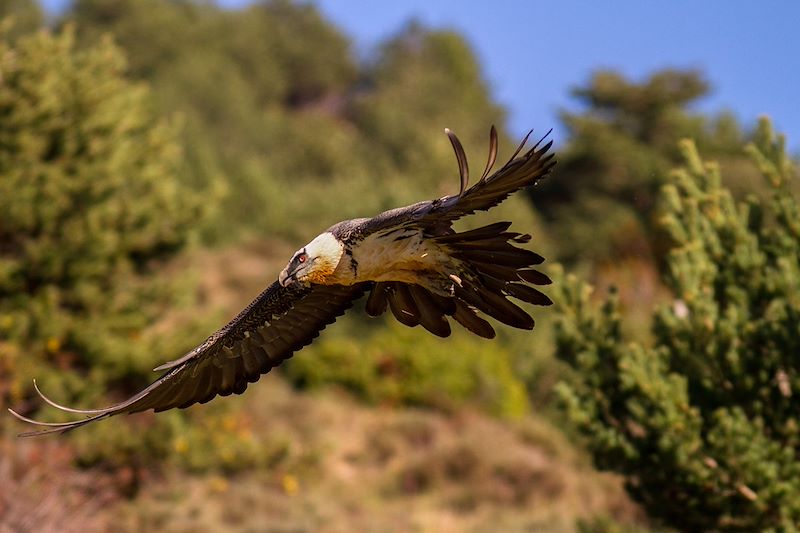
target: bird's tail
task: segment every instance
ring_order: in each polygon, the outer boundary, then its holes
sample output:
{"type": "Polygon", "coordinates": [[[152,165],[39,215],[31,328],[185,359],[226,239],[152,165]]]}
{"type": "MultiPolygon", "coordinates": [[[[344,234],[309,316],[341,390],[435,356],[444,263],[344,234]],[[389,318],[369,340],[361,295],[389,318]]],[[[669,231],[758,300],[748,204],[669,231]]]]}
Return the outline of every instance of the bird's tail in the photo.
{"type": "Polygon", "coordinates": [[[545,274],[532,268],[544,261],[540,255],[514,245],[528,242],[531,236],[507,231],[511,222],[499,222],[472,230],[434,237],[435,242],[446,249],[459,267],[457,271],[448,274],[448,282],[452,284],[452,296],[448,297],[433,293],[422,286],[398,282],[382,282],[375,285],[367,301],[366,310],[371,316],[377,316],[389,308],[399,322],[409,326],[421,325],[436,335],[447,337],[451,332],[446,316],[450,316],[468,330],[482,337],[493,338],[495,334],[494,327],[477,313],[482,312],[508,325],[522,329],[532,329],[535,321],[528,313],[508,299],[513,298],[536,305],[550,305],[553,301],[531,285],[545,285],[552,282],[545,274]]]}

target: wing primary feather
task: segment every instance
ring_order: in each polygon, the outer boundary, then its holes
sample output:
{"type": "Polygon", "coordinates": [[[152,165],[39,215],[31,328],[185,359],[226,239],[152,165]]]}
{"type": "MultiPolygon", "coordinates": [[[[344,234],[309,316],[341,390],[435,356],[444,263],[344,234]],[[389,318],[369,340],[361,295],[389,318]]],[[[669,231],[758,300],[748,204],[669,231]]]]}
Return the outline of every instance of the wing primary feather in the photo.
{"type": "Polygon", "coordinates": [[[518,276],[518,270],[512,267],[491,263],[474,263],[474,265],[480,274],[484,274],[492,276],[498,279],[509,280],[516,280],[518,276]]]}
{"type": "Polygon", "coordinates": [[[509,251],[480,249],[460,250],[454,253],[454,256],[474,262],[514,267],[519,268],[535,265],[542,263],[544,259],[540,255],[528,250],[514,248],[509,251]]]}
{"type": "Polygon", "coordinates": [[[8,411],[19,420],[38,426],[45,427],[52,427],[63,428],[71,425],[76,422],[44,422],[35,420],[24,416],[10,408],[8,408],[8,411]]]}
{"type": "Polygon", "coordinates": [[[460,178],[460,189],[459,196],[463,195],[467,188],[469,180],[469,171],[468,164],[465,152],[461,143],[457,136],[449,129],[445,127],[445,132],[449,139],[455,152],[459,168],[460,178]]]}
{"type": "Polygon", "coordinates": [[[512,162],[527,143],[530,136],[533,132],[533,130],[529,130],[529,131],[525,136],[520,143],[517,148],[504,166],[508,165],[512,162]]]}
{"type": "MultiPolygon", "coordinates": [[[[551,128],[531,147],[531,152],[535,151],[543,141],[551,135],[553,129],[551,128]]],[[[551,140],[543,149],[538,151],[538,153],[543,153],[547,151],[552,144],[551,140]]]]}
{"type": "Polygon", "coordinates": [[[498,138],[496,129],[494,125],[492,125],[490,131],[490,135],[489,152],[486,166],[484,170],[479,181],[482,182],[488,176],[496,161],[498,150],[498,138]]]}
{"type": "Polygon", "coordinates": [[[97,414],[105,411],[105,409],[78,409],[65,406],[57,403],[46,396],[40,389],[35,379],[33,379],[33,383],[34,389],[40,398],[48,404],[62,411],[79,414],[97,414]]]}

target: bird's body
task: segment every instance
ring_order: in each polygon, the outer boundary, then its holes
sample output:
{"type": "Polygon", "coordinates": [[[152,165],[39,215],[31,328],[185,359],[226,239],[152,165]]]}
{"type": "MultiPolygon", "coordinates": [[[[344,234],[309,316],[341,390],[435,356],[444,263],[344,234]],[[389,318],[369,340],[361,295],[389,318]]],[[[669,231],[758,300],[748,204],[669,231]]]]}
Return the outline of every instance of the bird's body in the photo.
{"type": "MultiPolygon", "coordinates": [[[[394,281],[420,285],[432,289],[435,285],[430,282],[431,276],[437,277],[439,271],[455,269],[453,258],[437,243],[425,237],[421,230],[410,228],[400,228],[372,234],[360,240],[353,240],[346,244],[347,250],[327,283],[350,285],[371,281],[378,282],[387,282],[394,281]]],[[[320,236],[324,239],[335,239],[333,232],[327,232],[320,236]]]]}
{"type": "Polygon", "coordinates": [[[462,146],[456,137],[448,131],[460,166],[461,188],[459,194],[389,210],[374,217],[349,220],[335,224],[295,253],[277,280],[234,319],[183,357],[155,369],[166,372],[147,388],[127,400],[103,409],[83,410],[60,406],[37,391],[47,403],[66,411],[89,416],[69,423],[42,423],[13,412],[19,419],[48,428],[27,435],[66,431],[109,416],[152,409],[158,411],[206,402],[218,395],[241,394],[247,386],[307,344],[366,292],[366,312],[374,317],[390,310],[397,320],[408,326],[420,325],[437,336],[450,335],[450,318],[480,337],[493,338],[496,331],[479,313],[484,313],[508,325],[529,330],[535,325],[530,315],[507,298],[512,297],[532,304],[549,305],[552,301],[530,285],[544,285],[551,281],[532,267],[544,261],[540,255],[515,245],[528,242],[531,236],[508,231],[511,222],[500,222],[461,233],[454,231],[452,222],[477,210],[488,210],[522,187],[533,185],[548,174],[555,162],[548,152],[550,144],[534,147],[517,158],[528,137],[504,166],[489,176],[497,154],[497,136],[491,128],[489,161],[477,184],[467,189],[468,169],[462,146]]]}

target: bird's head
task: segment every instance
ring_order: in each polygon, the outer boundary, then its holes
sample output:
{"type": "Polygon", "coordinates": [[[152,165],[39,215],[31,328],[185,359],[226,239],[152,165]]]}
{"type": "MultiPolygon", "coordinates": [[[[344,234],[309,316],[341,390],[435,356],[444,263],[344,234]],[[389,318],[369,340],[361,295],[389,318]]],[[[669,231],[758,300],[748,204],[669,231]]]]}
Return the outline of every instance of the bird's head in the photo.
{"type": "Polygon", "coordinates": [[[286,287],[296,282],[322,284],[330,284],[334,273],[344,252],[344,244],[340,241],[330,232],[324,232],[295,253],[287,265],[281,272],[279,276],[279,282],[282,286],[286,287]]]}

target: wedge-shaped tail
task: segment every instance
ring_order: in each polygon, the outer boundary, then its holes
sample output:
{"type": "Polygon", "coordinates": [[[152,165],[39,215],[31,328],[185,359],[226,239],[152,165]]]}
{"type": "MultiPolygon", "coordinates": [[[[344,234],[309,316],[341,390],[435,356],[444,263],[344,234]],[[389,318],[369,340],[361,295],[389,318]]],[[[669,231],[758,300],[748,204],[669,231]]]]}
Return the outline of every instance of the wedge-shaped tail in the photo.
{"type": "Polygon", "coordinates": [[[532,286],[550,284],[550,280],[545,274],[532,268],[543,262],[543,257],[531,251],[514,245],[530,241],[530,236],[508,231],[511,222],[498,222],[478,229],[436,237],[434,241],[449,251],[450,255],[459,261],[459,272],[449,274],[453,289],[451,297],[441,296],[418,285],[399,282],[380,282],[374,286],[367,300],[366,311],[372,316],[377,316],[389,309],[398,321],[410,327],[420,325],[435,335],[446,337],[452,332],[447,317],[451,317],[468,330],[484,338],[494,338],[495,332],[490,323],[478,315],[479,311],[509,326],[524,329],[533,329],[534,321],[527,312],[514,303],[509,298],[537,305],[551,305],[551,299],[532,286]]]}

